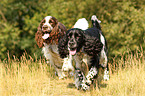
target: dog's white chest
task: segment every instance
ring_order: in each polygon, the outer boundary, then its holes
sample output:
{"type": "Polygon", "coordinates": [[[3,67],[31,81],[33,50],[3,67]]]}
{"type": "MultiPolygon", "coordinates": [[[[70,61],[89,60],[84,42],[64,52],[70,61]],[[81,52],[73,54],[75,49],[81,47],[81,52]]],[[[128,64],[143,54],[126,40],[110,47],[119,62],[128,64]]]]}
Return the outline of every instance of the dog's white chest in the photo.
{"type": "Polygon", "coordinates": [[[51,56],[54,52],[54,54],[58,54],[58,45],[54,44],[51,45],[50,43],[49,45],[45,43],[43,49],[42,47],[42,52],[43,52],[45,57],[47,58],[45,59],[49,59],[50,58],[50,54],[51,56]]]}

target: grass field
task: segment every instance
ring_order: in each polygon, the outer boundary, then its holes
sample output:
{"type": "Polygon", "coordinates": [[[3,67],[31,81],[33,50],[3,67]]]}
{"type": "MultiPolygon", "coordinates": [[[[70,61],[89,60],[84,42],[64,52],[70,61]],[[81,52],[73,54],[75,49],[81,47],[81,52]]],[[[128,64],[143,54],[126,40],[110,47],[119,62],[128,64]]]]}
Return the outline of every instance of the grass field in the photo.
{"type": "Polygon", "coordinates": [[[108,81],[100,81],[99,84],[99,90],[98,87],[92,87],[90,91],[84,92],[80,90],[78,90],[72,86],[71,85],[73,82],[73,78],[68,78],[61,80],[60,81],[56,75],[55,77],[54,69],[50,66],[45,63],[45,60],[34,60],[33,58],[29,57],[29,59],[26,59],[26,55],[22,56],[20,60],[15,58],[12,60],[8,58],[8,60],[0,61],[0,96],[144,96],[145,94],[145,58],[143,55],[143,50],[135,55],[129,55],[125,57],[123,56],[118,60],[114,59],[113,63],[111,65],[109,62],[110,68],[110,80],[108,81]]]}

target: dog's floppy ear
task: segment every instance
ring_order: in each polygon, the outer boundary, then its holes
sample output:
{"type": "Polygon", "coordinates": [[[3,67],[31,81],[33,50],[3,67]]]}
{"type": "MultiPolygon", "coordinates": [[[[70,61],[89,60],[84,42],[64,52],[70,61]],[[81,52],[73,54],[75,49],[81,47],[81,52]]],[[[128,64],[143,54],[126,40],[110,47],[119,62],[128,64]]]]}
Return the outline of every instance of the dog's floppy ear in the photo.
{"type": "Polygon", "coordinates": [[[37,29],[37,33],[35,33],[35,39],[37,43],[37,44],[39,47],[40,48],[44,47],[43,46],[43,37],[42,39],[43,34],[42,29],[42,25],[45,20],[43,19],[40,23],[37,29]]]}
{"type": "Polygon", "coordinates": [[[41,31],[37,31],[37,33],[35,33],[35,39],[37,43],[37,44],[39,47],[40,48],[44,47],[43,46],[43,42],[42,35],[43,35],[41,31]]]}
{"type": "Polygon", "coordinates": [[[55,17],[51,17],[50,22],[49,20],[50,25],[54,28],[58,23],[58,21],[55,17]]]}
{"type": "Polygon", "coordinates": [[[60,57],[63,58],[67,57],[68,54],[69,56],[68,46],[67,48],[68,41],[68,39],[65,33],[65,37],[64,35],[62,39],[61,36],[58,43],[58,49],[60,57]]]}
{"type": "Polygon", "coordinates": [[[103,45],[100,41],[100,40],[94,37],[88,36],[89,35],[85,36],[85,39],[84,50],[88,55],[93,56],[99,54],[101,52],[103,45]]]}

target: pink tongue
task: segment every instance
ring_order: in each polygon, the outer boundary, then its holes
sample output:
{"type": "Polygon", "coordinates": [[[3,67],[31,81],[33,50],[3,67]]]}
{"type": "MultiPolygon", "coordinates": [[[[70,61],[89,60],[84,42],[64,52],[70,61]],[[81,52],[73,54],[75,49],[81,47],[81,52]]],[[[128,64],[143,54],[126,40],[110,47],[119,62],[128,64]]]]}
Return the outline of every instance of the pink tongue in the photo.
{"type": "Polygon", "coordinates": [[[72,50],[74,51],[70,51],[68,52],[72,55],[75,55],[76,54],[76,50],[72,50]]]}
{"type": "Polygon", "coordinates": [[[49,36],[49,34],[43,34],[45,35],[41,37],[44,39],[47,39],[49,36]]]}

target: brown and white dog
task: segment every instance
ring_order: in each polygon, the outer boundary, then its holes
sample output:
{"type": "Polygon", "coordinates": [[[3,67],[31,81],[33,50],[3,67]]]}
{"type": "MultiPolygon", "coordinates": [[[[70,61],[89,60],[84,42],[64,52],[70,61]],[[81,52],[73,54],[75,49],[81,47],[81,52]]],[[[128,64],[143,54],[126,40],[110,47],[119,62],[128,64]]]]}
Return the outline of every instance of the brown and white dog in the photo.
{"type": "MultiPolygon", "coordinates": [[[[67,30],[65,26],[62,23],[58,22],[56,18],[51,16],[46,16],[41,22],[38,27],[37,32],[35,35],[35,39],[39,48],[42,48],[42,50],[46,59],[50,61],[49,62],[55,69],[59,77],[59,79],[64,78],[65,76],[65,75],[62,70],[63,61],[64,60],[60,58],[58,51],[58,44],[59,38],[63,36],[67,30]]],[[[66,63],[68,62],[63,62],[66,63]]]]}

